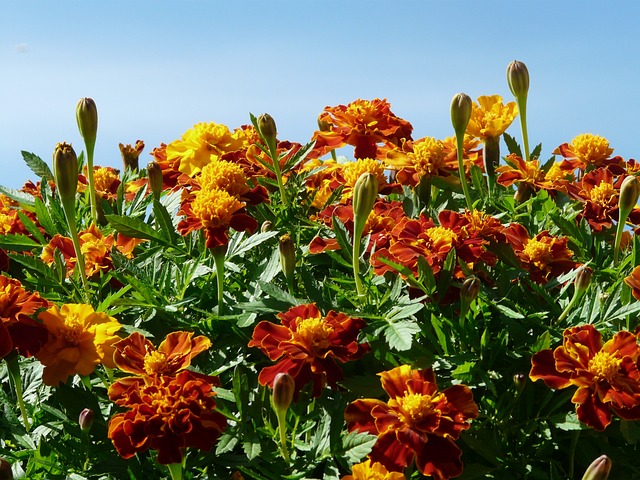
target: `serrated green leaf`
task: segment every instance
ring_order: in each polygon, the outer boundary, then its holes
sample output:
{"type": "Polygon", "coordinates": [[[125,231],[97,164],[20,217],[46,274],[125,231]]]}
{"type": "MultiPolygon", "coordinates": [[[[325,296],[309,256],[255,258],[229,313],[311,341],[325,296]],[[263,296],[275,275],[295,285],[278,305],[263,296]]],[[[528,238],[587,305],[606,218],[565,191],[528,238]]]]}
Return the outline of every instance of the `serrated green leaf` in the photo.
{"type": "Polygon", "coordinates": [[[495,306],[501,313],[510,318],[515,319],[521,319],[525,318],[524,315],[504,305],[500,304],[496,304],[495,306]]]}
{"type": "Polygon", "coordinates": [[[54,181],[54,177],[48,165],[38,156],[32,153],[25,151],[21,151],[23,159],[27,165],[39,178],[44,179],[48,181],[54,181]]]}
{"type": "Polygon", "coordinates": [[[0,248],[12,251],[23,251],[30,250],[36,247],[40,247],[41,245],[26,235],[22,234],[6,234],[4,235],[0,235],[0,248]]]}
{"type": "Polygon", "coordinates": [[[383,331],[384,337],[390,348],[399,351],[405,351],[410,349],[412,345],[414,335],[420,331],[420,328],[415,321],[409,320],[398,321],[388,322],[383,331]]]}
{"type": "Polygon", "coordinates": [[[233,243],[230,241],[227,253],[227,259],[230,259],[236,256],[240,256],[268,240],[278,235],[279,231],[270,231],[268,232],[260,232],[245,238],[244,232],[241,232],[233,236],[232,239],[237,237],[238,241],[233,243]]]}
{"type": "Polygon", "coordinates": [[[2,186],[0,186],[0,192],[8,197],[13,200],[18,202],[23,209],[30,211],[35,211],[35,200],[33,196],[27,193],[14,189],[2,186]]]}
{"type": "Polygon", "coordinates": [[[520,157],[523,157],[522,152],[520,147],[514,137],[513,137],[506,133],[503,133],[503,138],[507,146],[508,150],[510,153],[514,153],[520,157]]]}
{"type": "Polygon", "coordinates": [[[35,212],[39,223],[48,235],[53,236],[58,232],[56,228],[50,211],[41,199],[36,197],[35,200],[35,212]]]}
{"type": "Polygon", "coordinates": [[[18,212],[18,216],[23,225],[28,232],[38,241],[40,245],[46,244],[47,243],[44,237],[39,229],[33,221],[26,215],[22,211],[18,212]]]}
{"type": "Polygon", "coordinates": [[[152,240],[169,247],[175,247],[172,243],[168,242],[161,233],[155,230],[142,220],[138,218],[115,215],[106,215],[107,220],[116,231],[130,237],[152,240]]]}
{"type": "Polygon", "coordinates": [[[251,441],[243,442],[243,449],[249,461],[254,459],[259,456],[262,450],[261,444],[256,440],[251,441]]]}
{"type": "Polygon", "coordinates": [[[379,438],[375,435],[364,433],[359,433],[354,431],[349,433],[343,437],[342,446],[345,458],[352,464],[359,463],[371,450],[379,438]]]}

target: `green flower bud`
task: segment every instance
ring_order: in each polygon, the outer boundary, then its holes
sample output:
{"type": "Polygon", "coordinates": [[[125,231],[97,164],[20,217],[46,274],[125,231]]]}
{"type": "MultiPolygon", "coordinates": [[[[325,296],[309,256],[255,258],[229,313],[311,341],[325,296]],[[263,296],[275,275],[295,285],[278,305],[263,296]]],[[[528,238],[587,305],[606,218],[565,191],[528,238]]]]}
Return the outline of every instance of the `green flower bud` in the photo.
{"type": "Polygon", "coordinates": [[[620,188],[619,203],[620,217],[620,221],[624,222],[631,211],[636,205],[640,194],[640,182],[636,176],[630,175],[624,179],[620,188]],[[622,218],[623,214],[625,218],[622,218]]]}
{"type": "Polygon", "coordinates": [[[522,392],[526,385],[527,380],[527,376],[523,373],[519,372],[519,373],[514,374],[513,379],[514,384],[518,393],[522,392]]]}
{"type": "Polygon", "coordinates": [[[87,149],[92,151],[95,145],[98,125],[98,117],[96,104],[92,98],[82,98],[78,103],[76,109],[76,117],[79,130],[87,146],[87,149]]]}
{"type": "Polygon", "coordinates": [[[465,132],[471,116],[472,110],[472,101],[470,97],[462,92],[454,96],[451,105],[451,118],[453,126],[457,136],[462,136],[465,132]]]}
{"type": "Polygon", "coordinates": [[[289,373],[278,373],[275,377],[273,385],[272,404],[275,411],[279,416],[285,413],[291,404],[295,390],[295,380],[289,373]]]}
{"type": "Polygon", "coordinates": [[[284,234],[279,239],[279,249],[281,268],[288,282],[292,285],[296,260],[296,252],[293,240],[289,234],[284,234]]]}
{"type": "Polygon", "coordinates": [[[155,198],[159,199],[162,191],[163,181],[163,177],[162,170],[159,164],[154,161],[152,161],[147,164],[147,173],[149,184],[155,198]]]}
{"type": "Polygon", "coordinates": [[[581,295],[585,293],[590,283],[593,271],[590,267],[582,266],[579,270],[575,278],[574,283],[575,290],[581,295]]]}
{"type": "Polygon", "coordinates": [[[481,282],[479,278],[475,276],[471,276],[466,278],[462,285],[460,293],[461,299],[465,302],[470,302],[474,300],[478,296],[481,286],[481,282]]]}
{"type": "Polygon", "coordinates": [[[71,145],[63,142],[58,144],[54,150],[53,159],[53,168],[55,181],[60,198],[64,201],[74,200],[77,191],[78,175],[78,162],[76,154],[71,145]]]}
{"type": "Polygon", "coordinates": [[[267,142],[269,144],[276,141],[277,131],[276,124],[273,118],[268,114],[266,113],[259,116],[257,122],[259,130],[261,134],[267,142]]]}
{"type": "Polygon", "coordinates": [[[94,411],[88,408],[84,408],[81,412],[79,416],[79,424],[82,432],[87,434],[91,428],[94,421],[95,415],[94,411]]]}
{"type": "Polygon", "coordinates": [[[365,221],[368,217],[378,196],[379,183],[375,174],[368,172],[360,175],[360,176],[356,182],[353,191],[353,204],[354,218],[358,217],[365,221]]]}
{"type": "Polygon", "coordinates": [[[261,226],[261,233],[265,233],[270,231],[273,229],[273,225],[272,222],[267,220],[268,221],[264,221],[261,226]]]}
{"type": "Polygon", "coordinates": [[[517,61],[512,61],[507,68],[507,78],[510,89],[513,95],[517,98],[527,96],[529,87],[529,75],[527,67],[523,62],[517,61]]]}
{"type": "Polygon", "coordinates": [[[320,132],[327,132],[331,130],[331,123],[326,121],[322,119],[322,115],[319,115],[317,121],[320,132]]]}
{"type": "Polygon", "coordinates": [[[605,480],[608,478],[612,465],[612,461],[606,455],[602,455],[594,460],[590,465],[581,480],[605,480]]]}
{"type": "Polygon", "coordinates": [[[124,169],[137,170],[139,169],[139,157],[145,145],[141,140],[136,140],[135,146],[119,144],[119,147],[123,161],[124,169]]]}

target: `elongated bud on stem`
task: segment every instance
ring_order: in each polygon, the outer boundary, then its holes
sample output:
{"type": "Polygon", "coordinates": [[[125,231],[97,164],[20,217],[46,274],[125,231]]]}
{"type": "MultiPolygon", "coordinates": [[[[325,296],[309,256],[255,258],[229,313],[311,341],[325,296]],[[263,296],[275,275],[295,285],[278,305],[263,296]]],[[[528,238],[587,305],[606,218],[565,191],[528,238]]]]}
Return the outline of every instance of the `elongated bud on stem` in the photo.
{"type": "Polygon", "coordinates": [[[528,93],[530,79],[528,70],[525,64],[519,61],[512,61],[507,68],[507,78],[510,89],[513,95],[517,98],[522,96],[526,97],[528,93]]]}
{"type": "Polygon", "coordinates": [[[257,121],[259,130],[262,135],[268,143],[272,141],[275,142],[277,134],[277,130],[275,121],[269,114],[265,113],[258,117],[257,121]]]}
{"type": "Polygon", "coordinates": [[[76,109],[76,117],[79,130],[84,140],[88,150],[94,151],[93,150],[96,140],[98,125],[98,117],[96,104],[92,98],[82,98],[78,103],[76,109]]]}
{"type": "Polygon", "coordinates": [[[124,169],[137,170],[139,169],[139,157],[144,148],[144,143],[140,140],[136,140],[135,146],[119,144],[119,147],[123,161],[124,169]]]}
{"type": "Polygon", "coordinates": [[[8,461],[3,458],[0,458],[0,480],[13,480],[14,478],[11,467],[11,465],[8,461]]]}
{"type": "Polygon", "coordinates": [[[625,222],[630,212],[637,204],[640,193],[640,182],[636,176],[631,175],[624,179],[620,188],[619,205],[619,218],[621,222],[625,222]]]}
{"type": "Polygon", "coordinates": [[[473,103],[470,97],[462,92],[453,97],[451,105],[451,118],[453,126],[457,136],[459,135],[463,136],[465,132],[471,116],[473,103]]]}
{"type": "Polygon", "coordinates": [[[582,266],[576,276],[574,283],[575,291],[578,292],[582,296],[586,291],[589,287],[593,271],[590,267],[586,266],[582,266]]]}
{"type": "Polygon", "coordinates": [[[63,142],[58,144],[55,148],[53,155],[53,166],[55,181],[60,198],[64,201],[74,200],[77,191],[78,175],[78,162],[76,154],[71,145],[63,142]]]}
{"type": "Polygon", "coordinates": [[[478,296],[481,286],[481,282],[479,278],[475,276],[471,276],[466,278],[462,286],[460,294],[463,301],[471,302],[478,296]]]}
{"type": "Polygon", "coordinates": [[[354,186],[353,195],[353,206],[354,216],[358,216],[362,218],[366,221],[378,196],[379,183],[375,174],[368,172],[360,175],[354,186]]]}
{"type": "Polygon", "coordinates": [[[152,161],[147,164],[147,174],[150,187],[155,199],[159,199],[162,191],[163,179],[162,169],[158,163],[154,161],[152,161]]]}
{"type": "Polygon", "coordinates": [[[319,115],[317,121],[319,130],[322,132],[326,132],[330,131],[331,127],[331,123],[326,121],[327,120],[323,120],[321,115],[319,115]]]}
{"type": "Polygon", "coordinates": [[[293,294],[293,285],[296,257],[295,246],[293,240],[289,234],[284,234],[279,239],[279,250],[281,267],[287,281],[290,292],[293,294]]]}
{"type": "Polygon", "coordinates": [[[295,389],[295,382],[293,377],[287,373],[278,373],[275,377],[273,385],[272,404],[275,412],[279,414],[287,411],[292,401],[295,389]]]}
{"type": "Polygon", "coordinates": [[[581,480],[606,480],[608,477],[612,466],[612,462],[606,455],[602,455],[593,461],[587,470],[581,480]]]}
{"type": "Polygon", "coordinates": [[[79,424],[82,432],[85,433],[89,432],[94,422],[95,414],[93,410],[88,408],[84,408],[81,412],[79,416],[79,424]]]}
{"type": "Polygon", "coordinates": [[[521,393],[524,389],[526,385],[527,380],[527,376],[523,373],[519,372],[521,373],[518,373],[514,374],[513,379],[514,384],[518,393],[521,393]]]}

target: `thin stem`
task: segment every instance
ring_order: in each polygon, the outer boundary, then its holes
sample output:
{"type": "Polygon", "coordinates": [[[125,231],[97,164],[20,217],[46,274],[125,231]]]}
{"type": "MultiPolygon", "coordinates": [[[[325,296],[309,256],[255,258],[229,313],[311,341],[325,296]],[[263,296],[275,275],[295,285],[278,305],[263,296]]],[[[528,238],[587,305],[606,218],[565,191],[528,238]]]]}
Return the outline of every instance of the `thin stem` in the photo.
{"type": "Polygon", "coordinates": [[[286,411],[282,412],[277,412],[278,426],[280,442],[281,450],[284,459],[290,464],[290,458],[287,445],[286,432],[286,411]]]}
{"type": "Polygon", "coordinates": [[[182,480],[183,476],[183,468],[182,463],[175,463],[171,464],[168,464],[167,466],[169,470],[170,474],[172,480],[182,480]]]}
{"type": "Polygon", "coordinates": [[[76,256],[76,266],[79,270],[80,275],[83,283],[85,300],[88,301],[89,297],[88,280],[86,275],[84,257],[81,249],[75,218],[75,198],[70,201],[66,200],[62,200],[63,210],[66,218],[75,252],[76,256]]]}
{"type": "Polygon", "coordinates": [[[354,232],[354,236],[352,254],[352,260],[354,276],[355,281],[357,293],[359,298],[364,298],[365,294],[364,287],[360,278],[360,262],[359,258],[360,254],[360,241],[361,235],[356,235],[356,232],[354,232]]]}
{"type": "Polygon", "coordinates": [[[525,95],[522,99],[516,98],[517,103],[520,116],[520,120],[523,139],[524,151],[525,159],[527,162],[530,161],[530,155],[527,126],[526,115],[527,96],[525,95]]]}
{"type": "Polygon", "coordinates": [[[617,227],[614,248],[614,266],[618,266],[620,248],[622,237],[624,232],[624,228],[626,223],[626,218],[620,218],[617,227]]]}
{"type": "Polygon", "coordinates": [[[277,145],[275,139],[272,141],[268,141],[269,154],[273,163],[274,171],[281,196],[283,204],[287,205],[287,198],[282,179],[282,174],[280,168],[278,155],[277,150],[277,145]]]}
{"type": "Polygon", "coordinates": [[[85,141],[85,145],[87,156],[87,175],[89,192],[91,211],[91,216],[94,222],[98,223],[97,200],[95,192],[94,173],[93,169],[94,151],[94,146],[86,144],[85,141]]]}
{"type": "Polygon", "coordinates": [[[26,431],[29,432],[30,428],[29,420],[23,398],[22,380],[20,374],[20,369],[17,355],[11,355],[11,357],[5,357],[7,368],[10,378],[13,383],[15,390],[19,408],[22,416],[24,426],[26,431]]]}
{"type": "Polygon", "coordinates": [[[485,169],[487,176],[488,195],[491,199],[496,182],[496,178],[495,169],[498,167],[500,159],[500,136],[496,137],[488,137],[484,139],[483,157],[485,169]]]}
{"type": "Polygon", "coordinates": [[[473,210],[469,188],[467,183],[466,174],[463,161],[463,150],[464,134],[458,134],[456,131],[457,156],[460,179],[464,193],[468,209],[471,211],[473,210]]]}
{"type": "Polygon", "coordinates": [[[212,253],[213,253],[216,271],[217,290],[218,310],[218,315],[221,316],[224,314],[224,295],[223,297],[224,289],[224,267],[226,252],[226,245],[221,247],[216,247],[212,249],[212,253]]]}

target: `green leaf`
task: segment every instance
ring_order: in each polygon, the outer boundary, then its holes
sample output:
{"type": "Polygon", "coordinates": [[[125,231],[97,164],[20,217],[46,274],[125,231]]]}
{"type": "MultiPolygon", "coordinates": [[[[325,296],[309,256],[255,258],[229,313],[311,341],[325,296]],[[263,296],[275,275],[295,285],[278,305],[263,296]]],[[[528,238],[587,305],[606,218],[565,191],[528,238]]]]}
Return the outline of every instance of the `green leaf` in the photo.
{"type": "Polygon", "coordinates": [[[496,304],[495,307],[503,314],[509,318],[516,319],[524,319],[525,317],[524,315],[504,305],[500,304],[496,304]]]}
{"type": "Polygon", "coordinates": [[[54,176],[49,167],[40,157],[32,153],[25,151],[21,151],[23,159],[27,165],[38,177],[47,181],[54,181],[54,176]]]}
{"type": "Polygon", "coordinates": [[[23,251],[30,250],[36,247],[41,247],[41,244],[40,244],[29,237],[23,234],[8,234],[4,235],[0,235],[0,248],[13,251],[23,251]]]}
{"type": "Polygon", "coordinates": [[[171,218],[165,206],[159,202],[154,199],[153,204],[153,210],[155,217],[156,222],[160,227],[167,241],[173,243],[176,237],[176,231],[171,218]]]}
{"type": "Polygon", "coordinates": [[[261,232],[250,236],[243,241],[245,236],[244,232],[240,232],[232,236],[231,241],[229,242],[226,259],[230,259],[235,256],[240,256],[268,240],[279,234],[279,231],[270,231],[268,232],[261,232]]]}
{"type": "Polygon", "coordinates": [[[147,224],[142,219],[124,216],[114,215],[106,215],[107,220],[116,231],[130,237],[152,240],[169,247],[175,247],[172,243],[166,241],[163,235],[162,235],[147,224]]]}
{"type": "Polygon", "coordinates": [[[375,334],[383,333],[386,341],[392,350],[405,351],[410,349],[412,345],[414,335],[420,331],[420,328],[415,320],[390,321],[386,319],[387,323],[381,329],[377,329],[375,334]]]}
{"type": "Polygon", "coordinates": [[[35,200],[35,212],[39,223],[48,235],[53,236],[58,233],[50,211],[41,199],[36,197],[35,200]]]}
{"type": "Polygon", "coordinates": [[[26,215],[22,212],[18,212],[18,216],[26,230],[42,245],[47,243],[47,242],[36,224],[26,215]]]}
{"type": "Polygon", "coordinates": [[[261,444],[260,444],[258,439],[253,439],[249,441],[243,442],[243,447],[244,451],[247,456],[248,460],[251,461],[260,455],[262,450],[261,444]]]}
{"type": "Polygon", "coordinates": [[[506,133],[503,133],[503,138],[505,142],[510,153],[514,153],[520,157],[523,157],[522,152],[520,147],[514,137],[513,137],[506,133]]]}
{"type": "Polygon", "coordinates": [[[18,202],[25,210],[34,211],[35,207],[35,200],[33,196],[27,193],[14,189],[2,186],[0,186],[0,192],[8,197],[13,200],[18,202]]]}

